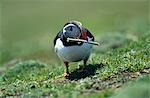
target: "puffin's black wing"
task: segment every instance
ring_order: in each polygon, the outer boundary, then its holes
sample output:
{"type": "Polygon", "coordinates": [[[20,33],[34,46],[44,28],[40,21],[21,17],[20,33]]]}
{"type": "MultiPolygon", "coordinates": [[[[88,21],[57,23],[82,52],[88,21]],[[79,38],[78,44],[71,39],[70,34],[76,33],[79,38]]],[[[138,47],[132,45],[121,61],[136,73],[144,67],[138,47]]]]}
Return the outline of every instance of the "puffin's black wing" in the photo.
{"type": "Polygon", "coordinates": [[[91,40],[94,41],[94,37],[90,31],[86,28],[83,28],[86,30],[87,34],[88,37],[93,39],[91,40]]]}
{"type": "Polygon", "coordinates": [[[62,37],[63,33],[61,30],[56,36],[54,39],[53,43],[55,47],[56,41],[57,39],[62,37]]]}

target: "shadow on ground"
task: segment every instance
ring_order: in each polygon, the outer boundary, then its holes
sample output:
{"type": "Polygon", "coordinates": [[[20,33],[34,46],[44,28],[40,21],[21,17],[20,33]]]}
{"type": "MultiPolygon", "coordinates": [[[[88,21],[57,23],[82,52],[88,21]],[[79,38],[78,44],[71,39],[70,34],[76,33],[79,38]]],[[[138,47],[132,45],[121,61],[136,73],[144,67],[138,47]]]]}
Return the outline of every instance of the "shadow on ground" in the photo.
{"type": "Polygon", "coordinates": [[[96,74],[96,70],[101,68],[106,65],[103,64],[101,63],[99,64],[92,64],[94,65],[90,64],[88,65],[83,68],[79,68],[70,73],[70,76],[66,78],[68,79],[71,80],[77,80],[85,78],[90,76],[94,76],[96,74]]]}

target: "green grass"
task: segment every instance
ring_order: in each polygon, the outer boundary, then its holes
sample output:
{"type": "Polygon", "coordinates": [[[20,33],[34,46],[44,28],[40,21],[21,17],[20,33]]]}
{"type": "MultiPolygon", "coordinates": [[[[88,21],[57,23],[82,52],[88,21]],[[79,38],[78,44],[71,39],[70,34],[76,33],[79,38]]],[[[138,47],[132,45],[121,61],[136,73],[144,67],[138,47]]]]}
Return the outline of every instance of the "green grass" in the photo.
{"type": "Polygon", "coordinates": [[[0,3],[0,65],[0,97],[21,97],[25,98],[36,97],[49,97],[72,98],[121,98],[149,98],[150,96],[149,80],[150,76],[150,36],[148,10],[149,4],[147,0],[108,0],[107,1],[101,0],[96,0],[92,1],[88,0],[79,1],[73,0],[70,1],[66,0],[61,1],[57,0],[53,0],[49,1],[45,0],[41,1],[30,0],[1,0],[0,3]],[[95,46],[88,63],[90,64],[84,68],[82,72],[77,63],[73,63],[69,66],[71,73],[70,78],[66,79],[63,76],[64,66],[53,51],[53,39],[58,31],[59,31],[66,22],[71,20],[78,20],[82,22],[84,26],[88,28],[95,36],[96,41],[100,42],[100,46],[95,46]]]}
{"type": "MultiPolygon", "coordinates": [[[[63,78],[62,73],[63,75],[63,70],[64,66],[63,65],[53,64],[48,65],[40,62],[31,60],[29,61],[23,61],[13,66],[3,74],[0,78],[0,96],[4,97],[8,96],[29,97],[46,97],[46,96],[67,98],[72,97],[85,97],[85,96],[90,98],[92,97],[96,97],[104,98],[112,96],[115,92],[112,90],[114,89],[121,86],[130,80],[133,80],[138,77],[150,73],[149,71],[145,73],[144,74],[143,70],[149,70],[150,68],[149,46],[150,38],[149,39],[150,33],[143,33],[138,39],[138,41],[133,41],[117,49],[113,49],[106,53],[99,55],[101,54],[92,54],[92,55],[89,61],[90,65],[86,66],[84,70],[85,71],[80,71],[80,68],[78,69],[75,63],[70,66],[71,72],[71,76],[67,79],[63,78]]],[[[144,91],[148,92],[150,90],[149,88],[145,88],[147,84],[140,90],[143,91],[139,96],[142,96],[144,93],[145,98],[149,96],[149,94],[144,92],[144,91]]],[[[129,87],[124,90],[121,90],[119,94],[116,96],[121,96],[123,92],[126,92],[126,89],[130,89],[132,90],[133,89],[129,87]]],[[[140,88],[142,84],[138,83],[134,85],[139,85],[140,88]]],[[[147,83],[147,80],[142,82],[147,83]]],[[[129,96],[132,95],[132,91],[129,95],[129,96]]],[[[148,80],[148,77],[145,78],[148,80]]],[[[134,93],[133,91],[133,95],[135,95],[134,93]]]]}
{"type": "Polygon", "coordinates": [[[128,85],[123,87],[117,91],[116,92],[113,96],[113,97],[110,98],[121,98],[119,97],[126,98],[149,98],[150,96],[150,87],[148,86],[150,82],[150,75],[146,75],[146,76],[138,78],[136,81],[129,83],[128,84],[128,85]]]}

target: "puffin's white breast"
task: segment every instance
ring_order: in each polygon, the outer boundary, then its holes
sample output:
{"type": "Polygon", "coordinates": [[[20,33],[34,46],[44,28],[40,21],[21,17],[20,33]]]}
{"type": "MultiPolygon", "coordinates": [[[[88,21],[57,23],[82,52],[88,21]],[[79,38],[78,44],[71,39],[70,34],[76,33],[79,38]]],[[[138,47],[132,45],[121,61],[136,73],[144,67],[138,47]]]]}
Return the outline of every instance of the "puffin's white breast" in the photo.
{"type": "Polygon", "coordinates": [[[90,55],[92,49],[92,45],[87,43],[83,43],[82,45],[78,46],[79,45],[69,46],[64,46],[61,40],[60,39],[59,37],[56,41],[55,50],[60,59],[62,59],[64,61],[73,62],[82,60],[87,59],[88,59],[88,58],[90,55]]]}

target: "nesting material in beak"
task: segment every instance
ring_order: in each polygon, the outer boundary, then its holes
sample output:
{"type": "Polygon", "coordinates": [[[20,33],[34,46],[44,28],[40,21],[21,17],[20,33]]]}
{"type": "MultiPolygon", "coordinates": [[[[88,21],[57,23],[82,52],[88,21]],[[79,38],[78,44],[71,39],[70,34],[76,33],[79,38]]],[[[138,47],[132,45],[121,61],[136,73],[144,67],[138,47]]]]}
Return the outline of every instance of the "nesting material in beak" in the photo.
{"type": "Polygon", "coordinates": [[[67,42],[72,42],[70,41],[78,42],[82,42],[90,44],[97,45],[97,46],[101,44],[97,43],[99,42],[89,41],[81,39],[68,38],[67,37],[67,42]]]}

